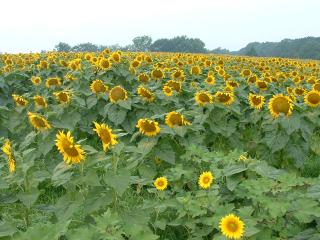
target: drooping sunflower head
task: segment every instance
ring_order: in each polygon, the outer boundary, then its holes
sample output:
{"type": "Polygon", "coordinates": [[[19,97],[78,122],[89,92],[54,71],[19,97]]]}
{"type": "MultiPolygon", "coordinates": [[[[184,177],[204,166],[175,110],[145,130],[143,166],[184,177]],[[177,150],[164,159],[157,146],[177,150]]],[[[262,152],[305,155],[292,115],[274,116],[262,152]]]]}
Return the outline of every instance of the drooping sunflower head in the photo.
{"type": "Polygon", "coordinates": [[[151,75],[155,80],[159,80],[165,77],[164,72],[159,68],[155,68],[157,69],[152,70],[151,75]]]}
{"type": "Polygon", "coordinates": [[[100,59],[99,63],[99,67],[103,70],[107,70],[111,69],[112,65],[112,64],[109,60],[109,59],[103,57],[103,58],[100,59]]]}
{"type": "Polygon", "coordinates": [[[209,171],[206,171],[204,172],[199,176],[198,183],[200,187],[204,189],[208,189],[211,185],[214,179],[214,178],[213,174],[209,171]]]}
{"type": "Polygon", "coordinates": [[[147,83],[149,80],[149,76],[145,73],[140,73],[138,76],[138,80],[143,83],[147,83]]]}
{"type": "Polygon", "coordinates": [[[187,121],[183,115],[177,112],[173,111],[169,113],[168,113],[166,117],[165,122],[169,127],[173,128],[175,126],[183,126],[190,125],[191,123],[187,121]]]}
{"type": "Polygon", "coordinates": [[[172,96],[173,94],[173,90],[170,86],[164,85],[163,90],[162,88],[163,93],[167,96],[172,96]]]}
{"type": "Polygon", "coordinates": [[[90,86],[91,91],[96,94],[103,93],[107,92],[108,88],[103,82],[102,80],[97,79],[93,81],[90,86]]]}
{"type": "Polygon", "coordinates": [[[19,95],[13,94],[12,95],[13,99],[16,105],[17,106],[21,107],[25,107],[28,103],[28,101],[26,99],[19,95]]]}
{"type": "Polygon", "coordinates": [[[261,80],[257,80],[256,82],[256,86],[261,90],[263,90],[263,91],[268,89],[268,83],[265,81],[261,80]]]}
{"type": "Polygon", "coordinates": [[[210,75],[206,78],[205,83],[209,85],[214,85],[215,83],[215,79],[214,75],[210,75]]]}
{"type": "Polygon", "coordinates": [[[273,117],[276,118],[282,113],[286,116],[290,116],[292,114],[293,106],[292,100],[289,97],[282,94],[279,94],[275,95],[270,99],[268,108],[273,117]]]}
{"type": "Polygon", "coordinates": [[[112,133],[112,129],[107,125],[103,123],[104,124],[100,124],[96,122],[94,122],[95,128],[93,129],[97,134],[100,138],[102,142],[104,151],[107,151],[110,147],[115,145],[118,143],[116,139],[117,137],[116,135],[112,133]]]}
{"type": "Polygon", "coordinates": [[[67,91],[62,91],[58,92],[54,92],[53,94],[58,102],[62,104],[66,104],[70,102],[71,100],[71,96],[72,96],[71,92],[67,91]]]}
{"type": "Polygon", "coordinates": [[[28,115],[29,121],[34,128],[40,131],[42,131],[50,129],[51,127],[48,121],[43,117],[37,114],[30,112],[28,112],[28,115]]]}
{"type": "Polygon", "coordinates": [[[200,92],[196,92],[195,96],[195,100],[198,105],[203,106],[207,104],[209,104],[213,103],[213,96],[207,91],[198,91],[200,92]]]}
{"type": "Polygon", "coordinates": [[[181,81],[171,80],[170,80],[166,82],[165,86],[168,86],[177,92],[180,92],[182,88],[182,84],[181,81]]]}
{"type": "Polygon", "coordinates": [[[139,96],[143,99],[148,102],[150,102],[154,101],[155,97],[153,93],[148,89],[142,86],[139,86],[137,90],[139,96]]]}
{"type": "Polygon", "coordinates": [[[200,67],[201,66],[192,66],[190,70],[190,75],[199,75],[203,72],[202,71],[200,67]]]}
{"type": "Polygon", "coordinates": [[[60,86],[61,84],[61,78],[57,77],[49,77],[51,78],[47,78],[46,83],[47,84],[45,84],[47,88],[53,87],[56,86],[60,86]]]}
{"type": "Polygon", "coordinates": [[[33,97],[34,102],[37,107],[46,108],[47,108],[48,105],[46,99],[43,97],[39,95],[33,97]]]}
{"type": "Polygon", "coordinates": [[[216,92],[215,96],[218,102],[219,102],[225,105],[229,105],[233,103],[235,99],[233,92],[227,92],[223,91],[225,92],[217,91],[219,92],[216,92]]]}
{"type": "Polygon", "coordinates": [[[139,128],[140,133],[146,136],[151,137],[155,136],[160,133],[160,129],[159,124],[158,122],[150,119],[144,118],[146,119],[139,119],[137,123],[136,127],[139,128]]]}
{"type": "Polygon", "coordinates": [[[320,92],[315,90],[313,90],[309,91],[305,96],[304,99],[304,103],[309,106],[311,107],[315,107],[320,106],[320,92]]]}
{"type": "Polygon", "coordinates": [[[113,87],[109,92],[109,98],[112,103],[115,103],[121,100],[127,100],[128,98],[128,94],[126,90],[122,87],[118,85],[118,86],[113,87]]]}
{"type": "Polygon", "coordinates": [[[73,136],[72,138],[71,133],[69,130],[66,135],[63,131],[59,131],[59,132],[56,136],[56,146],[59,152],[63,155],[64,161],[68,164],[73,164],[81,162],[84,158],[85,157],[85,153],[84,151],[79,144],[75,144],[74,141],[73,136]]]}
{"type": "Polygon", "coordinates": [[[239,217],[238,217],[233,214],[229,214],[221,219],[219,226],[222,233],[222,234],[228,238],[238,240],[236,239],[241,239],[244,234],[244,225],[243,221],[241,221],[239,217]]]}
{"type": "Polygon", "coordinates": [[[257,95],[250,93],[248,97],[249,103],[251,107],[259,110],[262,108],[265,102],[265,100],[264,96],[260,95],[257,95]]]}
{"type": "Polygon", "coordinates": [[[31,79],[32,83],[36,86],[38,86],[41,82],[41,78],[38,76],[32,76],[31,79]]]}
{"type": "Polygon", "coordinates": [[[158,177],[154,182],[154,186],[155,186],[157,190],[163,191],[163,190],[167,189],[168,183],[168,181],[166,177],[158,177]]]}

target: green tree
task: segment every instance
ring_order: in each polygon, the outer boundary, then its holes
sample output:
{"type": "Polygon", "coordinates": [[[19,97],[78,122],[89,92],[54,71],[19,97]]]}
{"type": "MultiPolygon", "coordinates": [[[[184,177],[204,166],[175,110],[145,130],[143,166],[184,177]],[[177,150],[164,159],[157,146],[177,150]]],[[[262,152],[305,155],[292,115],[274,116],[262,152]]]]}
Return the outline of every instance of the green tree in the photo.
{"type": "Polygon", "coordinates": [[[150,47],[152,43],[152,38],[149,36],[143,35],[145,36],[140,36],[136,37],[132,40],[133,44],[133,48],[135,51],[139,51],[143,52],[146,51],[150,51],[150,47]]]}
{"type": "Polygon", "coordinates": [[[59,52],[67,52],[71,51],[71,47],[72,48],[69,44],[62,42],[58,43],[55,47],[55,50],[59,52]]]}

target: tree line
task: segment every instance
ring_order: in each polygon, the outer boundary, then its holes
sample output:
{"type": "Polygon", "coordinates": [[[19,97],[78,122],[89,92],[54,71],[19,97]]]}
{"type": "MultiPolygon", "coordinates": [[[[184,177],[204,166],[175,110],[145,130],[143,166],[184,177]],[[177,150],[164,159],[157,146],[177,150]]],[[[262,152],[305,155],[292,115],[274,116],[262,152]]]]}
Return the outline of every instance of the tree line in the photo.
{"type": "Polygon", "coordinates": [[[153,41],[151,37],[146,35],[136,37],[132,40],[132,44],[121,46],[119,44],[109,45],[96,45],[92,43],[83,43],[73,46],[63,42],[61,42],[55,46],[55,50],[61,52],[94,52],[101,51],[106,48],[113,50],[147,52],[145,51],[160,52],[178,52],[201,53],[229,54],[238,55],[256,56],[277,57],[299,58],[312,59],[320,59],[320,37],[309,37],[298,39],[285,39],[279,42],[263,42],[265,43],[254,42],[250,43],[245,47],[237,51],[229,51],[228,49],[224,49],[220,47],[212,50],[207,49],[204,42],[198,38],[189,38],[186,36],[179,36],[171,38],[164,38],[153,41]]]}

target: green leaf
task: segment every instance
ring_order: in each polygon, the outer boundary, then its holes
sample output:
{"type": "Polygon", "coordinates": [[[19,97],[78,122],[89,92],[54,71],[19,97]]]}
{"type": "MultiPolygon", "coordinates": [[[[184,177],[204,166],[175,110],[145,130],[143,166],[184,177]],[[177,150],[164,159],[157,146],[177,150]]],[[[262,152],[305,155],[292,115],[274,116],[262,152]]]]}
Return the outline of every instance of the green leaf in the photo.
{"type": "Polygon", "coordinates": [[[147,155],[153,148],[157,143],[157,138],[154,138],[146,137],[142,139],[138,144],[138,149],[139,153],[144,154],[142,155],[147,155]]]}
{"type": "Polygon", "coordinates": [[[19,199],[27,208],[32,208],[30,207],[34,204],[38,197],[40,193],[38,189],[36,188],[34,188],[28,192],[21,192],[17,195],[19,199]]]}
{"type": "Polygon", "coordinates": [[[107,185],[111,186],[117,193],[120,197],[124,193],[126,189],[129,185],[130,181],[130,176],[131,176],[129,171],[125,169],[121,169],[117,175],[115,175],[110,172],[107,173],[104,179],[107,185]]]}
{"type": "Polygon", "coordinates": [[[240,165],[232,165],[223,170],[225,176],[231,176],[247,170],[247,166],[246,168],[245,166],[241,164],[242,165],[238,164],[240,165]]]}
{"type": "Polygon", "coordinates": [[[315,134],[311,137],[310,144],[310,149],[315,153],[320,156],[320,134],[318,133],[319,134],[315,134]]]}
{"type": "Polygon", "coordinates": [[[115,105],[110,106],[107,112],[108,117],[110,121],[111,121],[117,125],[119,125],[125,120],[127,112],[128,111],[122,108],[118,108],[117,105],[113,104],[115,105]]]}
{"type": "Polygon", "coordinates": [[[17,231],[13,224],[6,222],[1,221],[0,224],[0,237],[11,236],[16,232],[17,232],[17,231]]]}
{"type": "Polygon", "coordinates": [[[66,163],[65,162],[61,162],[61,163],[57,165],[55,169],[53,171],[52,179],[54,187],[55,186],[59,186],[64,184],[69,181],[72,175],[72,172],[68,171],[71,169],[71,166],[66,165],[66,163]]]}
{"type": "Polygon", "coordinates": [[[131,110],[131,100],[129,99],[125,100],[121,100],[116,103],[123,108],[130,110],[131,110]]]}
{"type": "Polygon", "coordinates": [[[89,96],[86,100],[86,104],[88,109],[90,109],[97,104],[97,100],[96,96],[92,95],[93,96],[89,96]]]}

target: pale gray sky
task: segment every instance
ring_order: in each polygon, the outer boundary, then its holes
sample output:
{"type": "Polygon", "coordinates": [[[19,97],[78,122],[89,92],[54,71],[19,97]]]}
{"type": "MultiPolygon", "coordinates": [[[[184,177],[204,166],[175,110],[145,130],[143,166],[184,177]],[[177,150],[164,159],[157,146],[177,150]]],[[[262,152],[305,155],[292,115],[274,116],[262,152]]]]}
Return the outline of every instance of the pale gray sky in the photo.
{"type": "Polygon", "coordinates": [[[57,43],[61,41],[66,42],[72,45],[85,42],[107,45],[118,43],[122,45],[130,44],[133,37],[141,35],[149,35],[155,40],[159,38],[168,38],[180,35],[186,35],[190,37],[197,37],[204,41],[209,50],[220,46],[232,50],[237,50],[252,41],[278,41],[284,38],[298,38],[308,36],[320,36],[320,0],[192,0],[112,0],[8,0],[1,1],[0,26],[0,52],[25,52],[45,50],[52,50],[57,43]]]}

